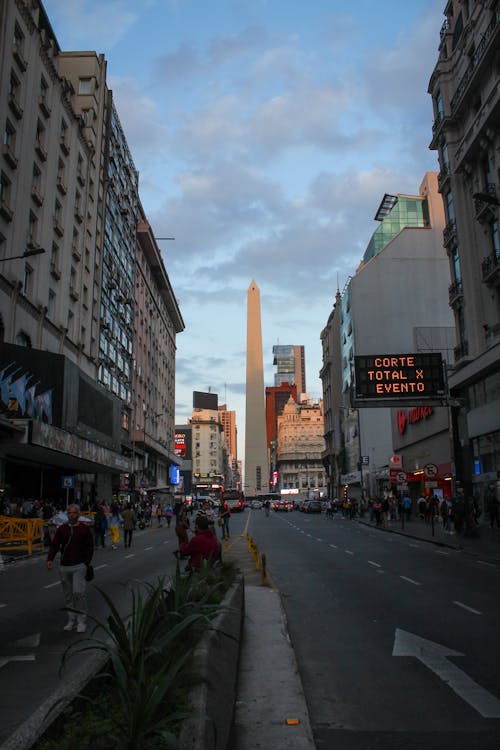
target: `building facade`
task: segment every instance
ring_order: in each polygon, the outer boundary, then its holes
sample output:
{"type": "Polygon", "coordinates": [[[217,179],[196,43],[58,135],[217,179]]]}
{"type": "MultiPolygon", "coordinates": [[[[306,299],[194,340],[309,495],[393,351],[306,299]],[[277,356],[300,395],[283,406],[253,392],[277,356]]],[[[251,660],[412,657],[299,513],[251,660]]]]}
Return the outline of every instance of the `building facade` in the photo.
{"type": "MultiPolygon", "coordinates": [[[[353,409],[354,359],[356,355],[405,353],[431,351],[442,352],[445,360],[449,362],[455,341],[453,323],[448,304],[449,269],[441,242],[444,219],[443,206],[437,187],[437,174],[427,173],[417,195],[385,195],[375,218],[382,222],[367,247],[362,264],[346,285],[340,300],[338,295],[327,325],[322,334],[324,358],[322,373],[323,386],[329,405],[329,444],[332,450],[340,450],[341,460],[328,458],[338,481],[337,494],[347,485],[350,496],[359,497],[364,492],[372,495],[390,487],[391,479],[389,461],[394,452],[392,410],[385,407],[353,409]]],[[[439,455],[432,455],[443,474],[451,471],[450,444],[448,434],[438,419],[427,423],[429,440],[433,434],[431,428],[439,424],[440,440],[439,455]]],[[[418,470],[433,459],[421,445],[412,455],[412,469],[418,470]]]]}
{"type": "Polygon", "coordinates": [[[298,394],[306,393],[305,351],[304,345],[275,345],[273,348],[273,363],[276,369],[274,376],[274,385],[279,386],[285,383],[296,385],[298,394]]]}
{"type": "Polygon", "coordinates": [[[277,459],[278,483],[280,490],[295,490],[302,498],[323,497],[326,493],[326,475],[322,459],[324,450],[324,434],[322,402],[315,403],[309,400],[305,400],[298,404],[290,397],[281,416],[278,417],[278,446],[277,459]]]}
{"type": "MultiPolygon", "coordinates": [[[[138,177],[106,79],[106,60],[94,52],[62,52],[41,2],[10,1],[3,3],[0,18],[1,91],[0,110],[3,138],[0,171],[0,336],[5,402],[1,409],[5,435],[0,434],[0,486],[11,492],[55,499],[63,495],[61,476],[72,477],[74,497],[79,500],[110,499],[113,493],[128,489],[134,466],[134,440],[130,440],[134,402],[134,349],[135,287],[139,208],[138,177]],[[33,468],[33,487],[26,487],[25,474],[14,467],[21,460],[33,468]],[[102,405],[101,413],[94,413],[97,402],[102,405]]],[[[175,334],[184,328],[171,288],[164,295],[168,334],[155,327],[156,346],[168,348],[168,366],[159,379],[161,390],[152,386],[145,402],[149,415],[158,400],[166,416],[158,437],[170,447],[161,449],[173,462],[175,334]]],[[[153,293],[169,286],[165,271],[161,269],[153,293]]],[[[153,275],[159,268],[157,256],[147,256],[153,275]]]]}
{"type": "Polygon", "coordinates": [[[499,493],[498,474],[500,467],[500,234],[499,230],[500,200],[500,72],[498,61],[500,38],[500,4],[494,1],[470,3],[463,0],[449,1],[444,10],[446,18],[441,30],[438,59],[429,83],[434,109],[431,148],[437,151],[439,162],[439,188],[443,196],[446,218],[443,240],[450,267],[449,303],[453,312],[456,331],[456,346],[449,381],[455,433],[455,470],[458,484],[464,485],[467,496],[475,495],[481,502],[494,487],[499,493]]]}

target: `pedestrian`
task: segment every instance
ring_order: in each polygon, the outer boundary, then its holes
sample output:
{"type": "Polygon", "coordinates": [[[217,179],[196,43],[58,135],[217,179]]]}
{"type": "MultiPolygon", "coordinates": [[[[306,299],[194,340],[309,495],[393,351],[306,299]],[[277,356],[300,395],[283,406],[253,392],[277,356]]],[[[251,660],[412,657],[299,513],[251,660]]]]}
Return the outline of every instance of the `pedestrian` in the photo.
{"type": "Polygon", "coordinates": [[[405,515],[406,520],[409,521],[411,520],[411,511],[412,503],[411,499],[407,493],[402,499],[402,508],[405,515]]]}
{"type": "Polygon", "coordinates": [[[219,506],[218,523],[221,529],[221,536],[222,540],[229,539],[230,534],[229,531],[229,520],[231,513],[229,507],[225,501],[221,501],[219,506]]]}
{"type": "Polygon", "coordinates": [[[178,541],[179,551],[182,544],[187,544],[189,540],[187,532],[190,526],[189,519],[188,519],[185,505],[181,501],[175,505],[174,511],[176,520],[175,529],[178,541]]]}
{"type": "Polygon", "coordinates": [[[135,513],[129,501],[122,514],[123,521],[124,535],[124,544],[125,548],[130,548],[132,541],[133,532],[135,528],[137,522],[137,518],[135,513]]]}
{"type": "Polygon", "coordinates": [[[46,566],[50,572],[53,568],[53,560],[60,551],[60,565],[59,570],[68,617],[67,623],[63,629],[70,632],[75,626],[78,633],[86,632],[87,607],[85,574],[87,567],[91,562],[94,549],[94,545],[92,533],[88,525],[79,521],[80,510],[78,505],[72,503],[67,510],[68,521],[59,526],[51,543],[47,557],[46,566]]]}
{"type": "Polygon", "coordinates": [[[158,526],[158,528],[162,528],[162,522],[163,510],[161,502],[158,502],[157,506],[156,507],[156,514],[158,526]]]}
{"type": "Polygon", "coordinates": [[[120,532],[121,518],[118,506],[115,502],[111,506],[109,519],[108,522],[111,534],[112,549],[116,550],[120,541],[120,532]]]}
{"type": "Polygon", "coordinates": [[[194,535],[189,542],[180,544],[180,554],[183,556],[189,556],[189,560],[186,569],[190,571],[199,571],[204,560],[211,564],[220,558],[221,546],[214,533],[209,527],[209,522],[206,516],[197,515],[195,522],[195,531],[194,535]]]}
{"type": "Polygon", "coordinates": [[[167,527],[170,528],[172,519],[174,515],[174,513],[172,507],[169,502],[166,507],[165,510],[165,516],[167,524],[167,527]]]}
{"type": "Polygon", "coordinates": [[[490,527],[494,529],[494,526],[500,527],[500,504],[498,499],[496,496],[494,487],[489,486],[487,492],[486,501],[487,511],[489,519],[490,527]]]}
{"type": "Polygon", "coordinates": [[[264,502],[264,508],[266,517],[269,517],[270,513],[270,511],[271,503],[269,498],[266,498],[264,502]]]}
{"type": "Polygon", "coordinates": [[[100,546],[103,548],[105,547],[105,534],[107,526],[107,521],[102,505],[99,505],[96,510],[94,517],[94,542],[96,548],[100,546]]]}

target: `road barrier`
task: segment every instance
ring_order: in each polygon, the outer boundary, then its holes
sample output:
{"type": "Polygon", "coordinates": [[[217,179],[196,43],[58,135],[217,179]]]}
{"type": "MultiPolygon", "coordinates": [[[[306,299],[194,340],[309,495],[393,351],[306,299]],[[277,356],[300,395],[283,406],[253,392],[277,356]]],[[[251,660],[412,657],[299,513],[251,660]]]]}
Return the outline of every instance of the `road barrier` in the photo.
{"type": "Polygon", "coordinates": [[[43,550],[44,546],[44,520],[37,518],[31,519],[17,518],[6,516],[0,516],[0,551],[21,551],[26,550],[30,556],[34,550],[43,550]]]}
{"type": "Polygon", "coordinates": [[[247,531],[246,536],[248,548],[254,560],[257,570],[262,570],[262,585],[269,585],[269,581],[267,573],[267,558],[265,553],[261,554],[259,559],[259,553],[258,546],[247,531]]]}

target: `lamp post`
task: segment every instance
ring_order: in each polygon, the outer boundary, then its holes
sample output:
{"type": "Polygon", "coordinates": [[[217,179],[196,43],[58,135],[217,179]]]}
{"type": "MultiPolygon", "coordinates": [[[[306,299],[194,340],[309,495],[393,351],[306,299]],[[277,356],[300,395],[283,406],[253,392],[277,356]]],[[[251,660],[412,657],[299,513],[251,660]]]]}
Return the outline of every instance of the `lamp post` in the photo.
{"type": "Polygon", "coordinates": [[[39,247],[28,247],[22,254],[14,256],[10,256],[5,258],[0,258],[0,262],[4,262],[19,259],[23,259],[25,258],[43,254],[46,252],[45,248],[39,247]]]}

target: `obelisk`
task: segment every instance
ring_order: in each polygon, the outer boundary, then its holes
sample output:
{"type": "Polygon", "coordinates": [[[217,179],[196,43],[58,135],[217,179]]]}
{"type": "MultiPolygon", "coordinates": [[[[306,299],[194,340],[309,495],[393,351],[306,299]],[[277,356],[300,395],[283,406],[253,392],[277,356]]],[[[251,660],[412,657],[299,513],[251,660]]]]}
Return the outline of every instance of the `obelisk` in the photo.
{"type": "Polygon", "coordinates": [[[260,290],[253,279],[247,291],[247,337],[246,360],[246,405],[245,428],[245,469],[244,490],[246,496],[252,496],[259,492],[267,491],[269,486],[269,475],[268,456],[266,440],[265,397],[264,385],[260,298],[260,290]]]}

